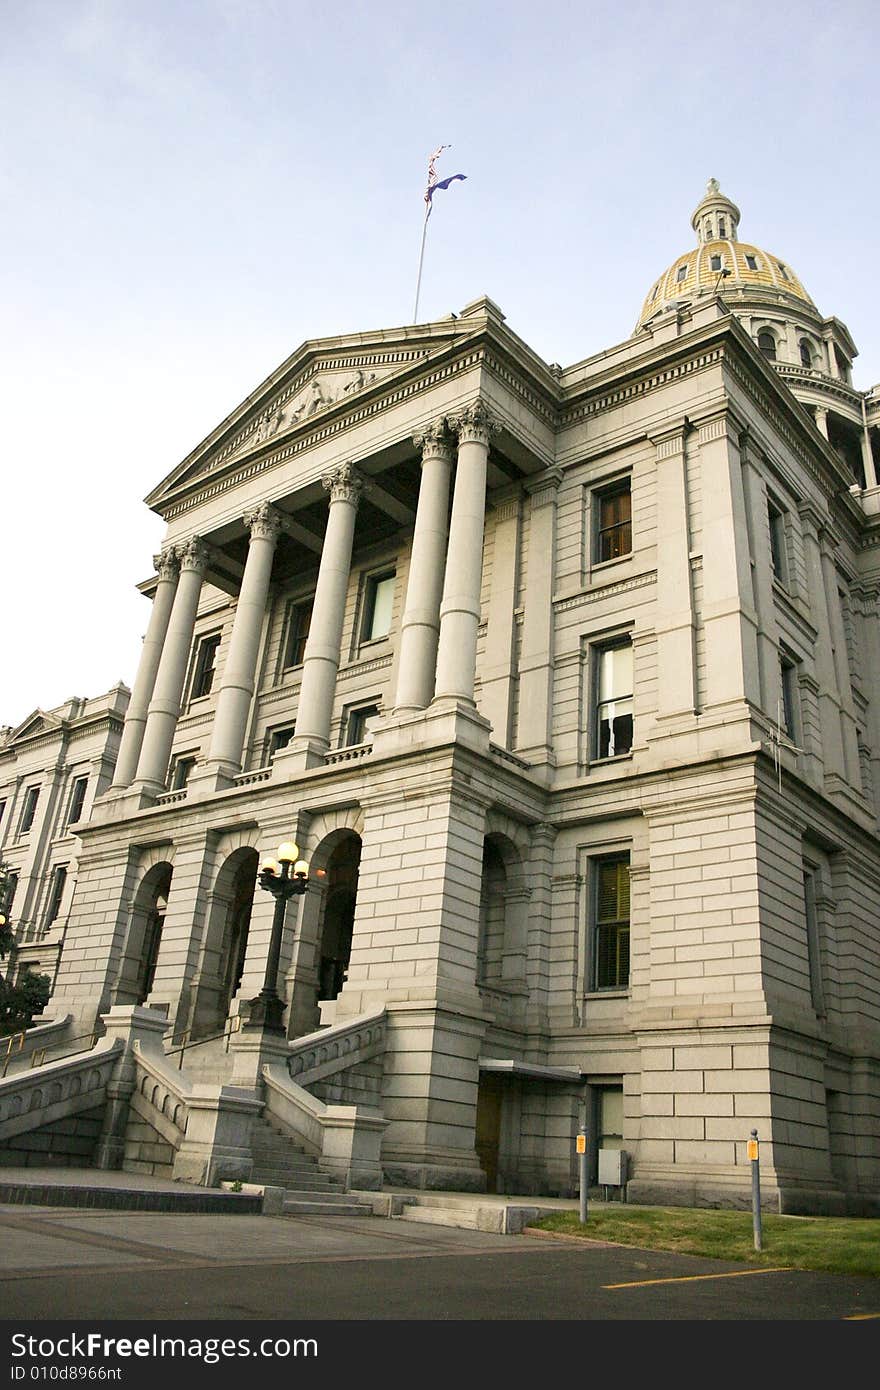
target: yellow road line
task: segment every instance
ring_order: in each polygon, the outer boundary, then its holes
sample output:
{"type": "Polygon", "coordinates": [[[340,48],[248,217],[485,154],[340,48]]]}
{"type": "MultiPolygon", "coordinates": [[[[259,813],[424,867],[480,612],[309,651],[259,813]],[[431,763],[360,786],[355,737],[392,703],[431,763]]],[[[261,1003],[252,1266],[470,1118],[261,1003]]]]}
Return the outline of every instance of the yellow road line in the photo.
{"type": "Polygon", "coordinates": [[[648,1285],[698,1281],[738,1277],[775,1272],[790,1272],[790,1267],[769,1267],[764,1268],[705,1275],[643,1280],[602,1286],[606,1289],[619,1289],[648,1286],[648,1285]]]}
{"type": "Polygon", "coordinates": [[[843,1320],[861,1320],[880,1319],[880,1313],[862,1313],[864,1314],[845,1315],[843,1320]]]}

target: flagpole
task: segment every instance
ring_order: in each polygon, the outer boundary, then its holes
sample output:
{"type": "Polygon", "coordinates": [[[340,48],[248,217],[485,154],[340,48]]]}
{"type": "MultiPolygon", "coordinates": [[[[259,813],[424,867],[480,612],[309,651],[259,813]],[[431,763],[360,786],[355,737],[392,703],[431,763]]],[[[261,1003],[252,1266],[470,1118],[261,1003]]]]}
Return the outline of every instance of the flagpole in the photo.
{"type": "Polygon", "coordinates": [[[430,203],[426,208],[422,234],[418,268],[418,272],[415,302],[413,317],[413,323],[417,323],[418,319],[418,310],[422,273],[426,236],[428,218],[430,214],[430,203]]]}

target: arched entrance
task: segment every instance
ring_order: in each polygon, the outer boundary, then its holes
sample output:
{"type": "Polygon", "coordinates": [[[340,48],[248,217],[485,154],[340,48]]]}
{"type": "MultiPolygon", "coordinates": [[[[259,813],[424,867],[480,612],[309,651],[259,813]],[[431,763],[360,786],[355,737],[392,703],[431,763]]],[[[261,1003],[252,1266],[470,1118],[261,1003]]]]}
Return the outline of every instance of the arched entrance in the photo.
{"type": "Polygon", "coordinates": [[[337,843],[327,862],[325,900],[318,955],[318,1001],[331,1001],[337,998],[344,984],[350,960],[361,848],[360,837],[348,833],[337,843]]]}
{"type": "Polygon", "coordinates": [[[223,1029],[242,980],[259,863],[257,849],[247,846],[235,850],[224,862],[215,881],[208,910],[206,938],[196,986],[191,1028],[193,1038],[210,1036],[223,1029]]]}
{"type": "Polygon", "coordinates": [[[161,862],[152,866],[143,877],[134,895],[127,941],[114,992],[114,1004],[145,1004],[153,988],[173,871],[170,863],[161,862]]]}

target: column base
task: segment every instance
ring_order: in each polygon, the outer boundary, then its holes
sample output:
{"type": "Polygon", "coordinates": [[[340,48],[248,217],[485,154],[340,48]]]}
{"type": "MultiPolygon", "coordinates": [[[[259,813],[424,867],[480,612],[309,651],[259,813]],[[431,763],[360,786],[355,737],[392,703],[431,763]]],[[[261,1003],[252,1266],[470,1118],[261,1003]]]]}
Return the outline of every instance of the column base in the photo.
{"type": "Polygon", "coordinates": [[[190,776],[187,782],[187,788],[191,795],[198,797],[229,789],[235,785],[235,777],[241,773],[241,767],[217,761],[208,761],[201,767],[197,767],[190,776]]]}
{"type": "Polygon", "coordinates": [[[293,738],[287,747],[275,754],[272,765],[272,781],[286,781],[300,773],[325,764],[329,745],[327,740],[309,736],[293,738]]]}
{"type": "Polygon", "coordinates": [[[373,755],[380,757],[412,752],[458,742],[488,756],[491,724],[471,705],[455,700],[435,700],[427,709],[418,710],[411,714],[399,714],[396,710],[392,716],[373,726],[373,755]]]}

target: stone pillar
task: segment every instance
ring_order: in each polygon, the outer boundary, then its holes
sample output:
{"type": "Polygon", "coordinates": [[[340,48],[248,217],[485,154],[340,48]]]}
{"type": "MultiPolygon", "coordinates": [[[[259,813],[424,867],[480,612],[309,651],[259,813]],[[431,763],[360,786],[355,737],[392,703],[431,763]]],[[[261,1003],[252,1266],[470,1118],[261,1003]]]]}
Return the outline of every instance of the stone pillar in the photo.
{"type": "Polygon", "coordinates": [[[845,774],[850,786],[858,789],[861,781],[859,763],[857,726],[852,691],[849,656],[839,591],[838,573],[833,551],[834,543],[828,529],[823,529],[819,536],[826,602],[831,640],[840,722],[845,774]]]}
{"type": "Polygon", "coordinates": [[[687,423],[681,420],[668,431],[653,437],[656,457],[657,533],[658,537],[657,610],[655,625],[657,637],[657,721],[691,719],[697,708],[695,664],[695,620],[690,555],[691,547],[685,461],[686,453],[687,423]]]}
{"type": "Polygon", "coordinates": [[[147,793],[157,794],[164,790],[171,747],[178,719],[204,573],[208,562],[208,551],[200,538],[194,537],[178,549],[180,575],[156,677],[153,696],[150,701],[135,781],[147,793]]]}
{"type": "Polygon", "coordinates": [[[519,571],[521,506],[519,494],[496,503],[493,509],[494,525],[490,589],[487,604],[485,643],[481,661],[480,712],[491,724],[495,743],[504,748],[510,748],[515,678],[515,612],[519,571]]]}
{"type": "Polygon", "coordinates": [[[306,645],[295,732],[290,746],[291,752],[304,767],[314,766],[322,761],[329,747],[329,737],[351,560],[356,513],[364,485],[362,477],[351,463],[344,463],[322,478],[322,484],[330,494],[330,507],[320,562],[309,634],[306,645]]]}
{"type": "Polygon", "coordinates": [[[168,547],[155,557],[153,562],[158,576],[158,581],[140,660],[127,711],[114,774],[110,790],[115,791],[128,787],[134,778],[142,745],[150,701],[152,697],[177,587],[179,574],[179,561],[175,547],[168,547]]]}
{"type": "Polygon", "coordinates": [[[773,584],[773,574],[768,524],[769,520],[766,485],[757,462],[753,457],[754,449],[747,446],[742,449],[743,478],[752,565],[752,588],[757,618],[756,636],[762,709],[775,721],[781,693],[779,654],[779,635],[773,584]]]}
{"type": "Polygon", "coordinates": [[[829,437],[827,421],[828,413],[827,409],[820,407],[814,407],[815,422],[818,430],[827,441],[829,437]]]}
{"type": "Polygon", "coordinates": [[[870,440],[870,436],[865,416],[864,398],[862,402],[863,426],[860,437],[861,450],[866,483],[866,488],[870,489],[878,487],[878,478],[870,440]]]}
{"type": "Polygon", "coordinates": [[[751,577],[745,504],[739,449],[739,428],[726,412],[700,424],[698,437],[702,486],[703,616],[706,653],[706,712],[715,707],[719,714],[727,706],[726,720],[733,707],[747,700],[758,706],[760,699],[756,635],[757,619],[751,597],[751,577]]]}
{"type": "Polygon", "coordinates": [[[453,424],[459,438],[458,457],[440,619],[435,699],[474,705],[475,664],[480,607],[487,467],[490,435],[497,428],[482,401],[477,400],[466,408],[453,424]]]}
{"type": "Polygon", "coordinates": [[[413,440],[422,450],[421,480],[400,638],[397,687],[394,705],[395,713],[425,709],[433,697],[439,626],[439,614],[447,532],[448,505],[453,445],[445,418],[440,418],[413,440]]]}
{"type": "Polygon", "coordinates": [[[269,589],[273,561],[281,520],[277,510],[267,502],[245,514],[244,521],[250,532],[250,542],[231,636],[218,696],[208,760],[209,764],[220,773],[231,776],[241,771],[242,753],[247,719],[255,687],[256,667],[261,633],[269,589]]]}
{"type": "Polygon", "coordinates": [[[818,700],[821,730],[823,772],[826,779],[829,775],[845,778],[846,773],[836,672],[833,653],[833,639],[826,592],[820,537],[826,520],[807,503],[799,509],[802,521],[807,572],[807,590],[810,597],[810,617],[816,629],[817,637],[814,648],[815,670],[818,683],[818,700]]]}
{"type": "Polygon", "coordinates": [[[556,500],[563,472],[554,468],[527,482],[526,489],[531,495],[526,562],[526,574],[519,660],[519,689],[518,722],[515,746],[520,754],[533,763],[552,763],[552,743],[551,736],[554,616],[552,603],[556,569],[556,500]]]}

